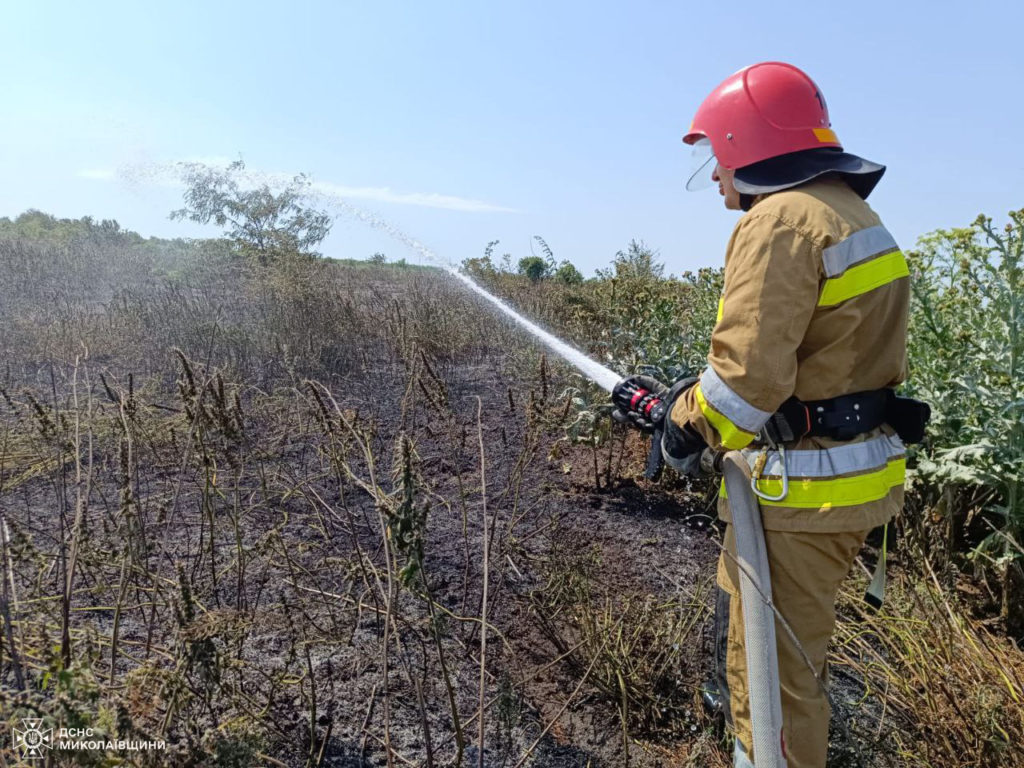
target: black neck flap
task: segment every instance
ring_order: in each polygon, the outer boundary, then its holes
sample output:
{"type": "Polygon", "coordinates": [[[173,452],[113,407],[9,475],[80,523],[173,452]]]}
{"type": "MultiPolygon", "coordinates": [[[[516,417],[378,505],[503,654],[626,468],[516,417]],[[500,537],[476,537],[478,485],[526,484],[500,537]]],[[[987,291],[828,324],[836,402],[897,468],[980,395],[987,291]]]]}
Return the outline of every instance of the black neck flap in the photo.
{"type": "Polygon", "coordinates": [[[775,192],[794,187],[825,175],[834,175],[843,179],[862,199],[866,199],[877,184],[886,170],[885,166],[859,157],[835,148],[823,148],[802,151],[779,156],[736,169],[734,179],[734,186],[741,195],[741,205],[749,195],[751,204],[757,195],[775,192]]]}

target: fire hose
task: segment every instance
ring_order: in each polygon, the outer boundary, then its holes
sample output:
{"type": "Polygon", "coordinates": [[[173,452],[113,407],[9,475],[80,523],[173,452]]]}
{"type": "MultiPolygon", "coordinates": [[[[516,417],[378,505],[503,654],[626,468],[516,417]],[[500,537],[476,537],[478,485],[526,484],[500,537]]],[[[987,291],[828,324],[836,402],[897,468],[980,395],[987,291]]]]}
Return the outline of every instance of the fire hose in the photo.
{"type": "MultiPolygon", "coordinates": [[[[742,453],[735,451],[725,453],[706,448],[700,455],[699,468],[706,473],[722,472],[729,500],[736,543],[736,557],[739,574],[744,627],[749,699],[753,742],[750,746],[757,757],[757,768],[786,768],[783,734],[780,682],[769,564],[759,504],[752,488],[750,468],[742,453]]],[[[688,381],[680,382],[670,390],[649,377],[634,377],[622,381],[613,389],[613,399],[617,407],[616,418],[651,433],[651,445],[645,476],[652,479],[658,477],[663,463],[662,447],[666,418],[679,385],[689,385],[688,381]]],[[[748,763],[739,751],[736,760],[737,767],[748,763]]]]}
{"type": "Polygon", "coordinates": [[[756,768],[785,768],[786,760],[784,755],[780,683],[769,566],[759,505],[751,490],[749,466],[740,452],[732,451],[723,456],[702,459],[702,463],[721,464],[728,495],[736,543],[736,556],[739,574],[744,626],[749,698],[753,741],[752,750],[757,757],[756,768]]]}

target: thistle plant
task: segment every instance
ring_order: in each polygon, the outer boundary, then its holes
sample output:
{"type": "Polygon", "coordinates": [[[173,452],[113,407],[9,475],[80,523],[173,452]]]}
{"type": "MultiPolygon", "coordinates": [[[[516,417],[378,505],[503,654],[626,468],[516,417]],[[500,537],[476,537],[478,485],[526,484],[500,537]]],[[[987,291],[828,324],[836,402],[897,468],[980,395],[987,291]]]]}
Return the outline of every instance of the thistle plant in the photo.
{"type": "Polygon", "coordinates": [[[1004,605],[1009,614],[1022,614],[1015,622],[1024,630],[1024,608],[1011,599],[1011,584],[1024,586],[1022,536],[1024,532],[1024,328],[1024,210],[1011,212],[1009,222],[1000,230],[989,217],[979,216],[969,228],[938,231],[922,238],[910,259],[914,269],[911,339],[911,380],[914,391],[932,404],[933,414],[930,435],[917,469],[920,477],[940,487],[973,488],[990,520],[990,533],[973,552],[975,558],[999,569],[1007,578],[1004,605]]]}

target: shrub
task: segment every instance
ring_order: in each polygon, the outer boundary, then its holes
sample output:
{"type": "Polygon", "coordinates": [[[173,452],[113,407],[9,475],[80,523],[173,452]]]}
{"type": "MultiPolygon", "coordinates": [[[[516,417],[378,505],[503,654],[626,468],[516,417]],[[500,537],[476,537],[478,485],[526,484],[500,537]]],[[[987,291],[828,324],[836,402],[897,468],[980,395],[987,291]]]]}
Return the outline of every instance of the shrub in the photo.
{"type": "Polygon", "coordinates": [[[562,261],[555,273],[556,279],[568,285],[576,285],[582,283],[584,279],[583,276],[575,266],[570,261],[562,261]]]}
{"type": "MultiPolygon", "coordinates": [[[[1003,608],[1012,632],[1024,636],[1024,557],[1019,543],[1024,529],[1024,263],[1024,210],[1010,213],[1010,220],[1000,232],[989,217],[981,216],[968,228],[937,231],[921,239],[917,250],[910,255],[914,270],[912,323],[910,333],[913,390],[933,405],[930,437],[917,472],[937,492],[971,489],[977,492],[957,497],[972,498],[982,507],[989,534],[972,553],[979,562],[995,567],[1004,580],[1003,608]]],[[[969,510],[951,510],[950,514],[966,519],[969,510]]]]}
{"type": "Polygon", "coordinates": [[[518,266],[519,274],[526,276],[532,282],[537,282],[547,277],[549,272],[547,263],[541,257],[535,256],[530,256],[519,259],[518,266]]]}

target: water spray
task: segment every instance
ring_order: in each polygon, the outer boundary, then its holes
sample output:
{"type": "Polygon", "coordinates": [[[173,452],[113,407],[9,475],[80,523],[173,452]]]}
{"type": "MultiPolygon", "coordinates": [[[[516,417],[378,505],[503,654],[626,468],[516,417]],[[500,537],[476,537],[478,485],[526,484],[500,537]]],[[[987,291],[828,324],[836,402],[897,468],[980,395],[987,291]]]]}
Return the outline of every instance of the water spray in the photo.
{"type": "MultiPolygon", "coordinates": [[[[459,281],[525,330],[545,347],[577,370],[589,380],[611,393],[622,378],[620,374],[600,364],[522,315],[506,303],[489,292],[449,262],[442,259],[424,244],[408,235],[390,222],[355,206],[331,189],[331,185],[313,182],[304,194],[308,199],[332,208],[341,215],[358,220],[374,229],[385,233],[406,246],[459,281]]],[[[144,183],[172,186],[181,182],[182,164],[173,164],[140,164],[118,168],[117,175],[122,182],[133,186],[144,183]]],[[[273,187],[285,186],[293,181],[293,176],[277,173],[266,173],[245,169],[236,172],[236,176],[245,183],[273,187]]]]}
{"type": "Polygon", "coordinates": [[[312,196],[375,229],[384,232],[405,245],[458,280],[524,329],[545,347],[576,369],[589,380],[611,393],[622,378],[620,374],[600,364],[522,315],[506,303],[489,292],[451,264],[443,260],[421,242],[409,236],[391,223],[352,205],[338,196],[325,191],[315,190],[312,196]]]}
{"type": "Polygon", "coordinates": [[[339,209],[344,213],[388,234],[442,269],[518,324],[548,349],[575,368],[588,379],[610,393],[617,407],[622,410],[636,412],[649,423],[657,425],[652,431],[650,448],[645,474],[648,479],[655,479],[660,475],[663,465],[661,424],[667,416],[668,404],[657,393],[639,386],[635,382],[600,364],[523,316],[506,303],[489,292],[451,264],[445,262],[419,241],[407,235],[390,222],[363,211],[335,195],[317,192],[316,196],[325,203],[339,209]]]}
{"type": "MultiPolygon", "coordinates": [[[[389,222],[354,206],[333,194],[316,191],[315,196],[328,205],[336,208],[346,215],[356,218],[371,227],[386,233],[441,268],[527,331],[544,346],[577,370],[584,376],[611,394],[618,408],[639,413],[650,422],[660,425],[666,417],[667,403],[654,392],[638,386],[615,371],[600,364],[528,319],[452,265],[440,259],[433,251],[389,222]]],[[[659,476],[663,465],[661,426],[653,430],[645,476],[653,480],[659,476]]]]}

